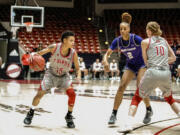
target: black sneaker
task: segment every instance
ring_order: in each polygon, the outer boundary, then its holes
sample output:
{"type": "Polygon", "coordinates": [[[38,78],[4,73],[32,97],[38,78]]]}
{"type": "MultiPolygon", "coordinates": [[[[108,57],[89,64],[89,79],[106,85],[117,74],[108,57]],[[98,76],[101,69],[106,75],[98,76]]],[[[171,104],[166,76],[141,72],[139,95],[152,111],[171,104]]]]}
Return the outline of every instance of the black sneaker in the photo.
{"type": "Polygon", "coordinates": [[[153,112],[148,110],[147,109],[146,114],[143,121],[144,124],[148,124],[151,120],[151,116],[153,115],[153,112]]]}
{"type": "Polygon", "coordinates": [[[24,124],[30,125],[32,121],[32,119],[34,115],[34,111],[35,110],[31,109],[30,110],[27,114],[26,118],[24,120],[24,124]]]}
{"type": "Polygon", "coordinates": [[[113,112],[108,123],[109,124],[115,124],[115,122],[117,119],[114,113],[113,112]]]}
{"type": "Polygon", "coordinates": [[[74,117],[71,115],[66,115],[65,118],[67,125],[68,128],[75,128],[75,125],[73,121],[74,117]]]}

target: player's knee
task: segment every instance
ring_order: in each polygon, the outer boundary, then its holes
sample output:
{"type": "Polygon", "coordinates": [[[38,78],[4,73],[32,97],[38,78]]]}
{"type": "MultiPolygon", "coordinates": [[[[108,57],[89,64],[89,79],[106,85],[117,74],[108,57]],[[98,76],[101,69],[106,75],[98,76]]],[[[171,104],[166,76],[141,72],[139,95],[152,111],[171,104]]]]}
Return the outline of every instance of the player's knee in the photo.
{"type": "Polygon", "coordinates": [[[164,97],[165,101],[171,105],[175,102],[174,98],[172,97],[172,93],[170,96],[166,97],[164,97]]]}
{"type": "Polygon", "coordinates": [[[69,106],[73,106],[75,102],[76,95],[73,88],[69,88],[66,92],[69,98],[68,100],[68,104],[69,106]]]}
{"type": "Polygon", "coordinates": [[[134,95],[132,99],[131,104],[132,105],[138,106],[141,101],[142,101],[142,98],[138,97],[140,96],[134,95]]]}

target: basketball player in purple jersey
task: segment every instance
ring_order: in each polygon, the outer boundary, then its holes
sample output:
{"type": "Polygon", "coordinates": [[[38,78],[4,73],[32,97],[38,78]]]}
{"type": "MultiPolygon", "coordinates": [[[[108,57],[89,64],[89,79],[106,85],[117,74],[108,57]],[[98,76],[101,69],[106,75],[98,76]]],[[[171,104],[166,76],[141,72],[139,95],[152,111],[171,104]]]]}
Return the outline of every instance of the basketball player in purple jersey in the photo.
{"type": "Polygon", "coordinates": [[[69,128],[75,128],[75,125],[74,125],[72,113],[75,101],[76,94],[75,93],[70,80],[69,72],[71,68],[73,61],[75,66],[77,74],[77,79],[80,80],[81,78],[81,74],[79,66],[78,57],[76,52],[73,48],[73,46],[75,42],[75,36],[73,32],[69,31],[64,31],[66,32],[62,33],[61,39],[62,43],[54,44],[46,48],[41,51],[37,52],[39,55],[43,55],[47,53],[52,53],[50,60],[50,65],[45,74],[40,86],[40,88],[33,100],[32,105],[29,112],[27,114],[26,118],[24,119],[24,123],[30,125],[34,114],[34,112],[36,107],[39,103],[41,99],[45,94],[50,92],[51,87],[56,87],[59,89],[65,90],[66,93],[69,99],[68,100],[68,112],[66,116],[65,115],[65,119],[69,128]]]}
{"type": "Polygon", "coordinates": [[[173,111],[179,116],[180,116],[180,109],[175,101],[172,96],[171,85],[171,73],[169,69],[169,64],[171,64],[176,61],[176,57],[173,51],[166,40],[165,39],[161,37],[162,33],[160,26],[157,22],[149,22],[146,27],[146,31],[148,38],[143,40],[142,43],[142,49],[144,61],[147,66],[147,69],[140,83],[139,89],[139,93],[142,98],[147,98],[156,87],[160,88],[163,94],[164,98],[170,105],[173,111]]]}
{"type": "MultiPolygon", "coordinates": [[[[128,13],[123,13],[122,16],[122,21],[120,24],[120,34],[122,35],[114,39],[110,47],[104,57],[104,61],[105,69],[107,72],[109,69],[108,57],[110,56],[114,49],[116,49],[119,45],[121,52],[125,54],[126,58],[126,69],[123,75],[121,80],[120,85],[116,94],[114,104],[113,111],[109,120],[108,124],[115,124],[117,111],[122,101],[124,91],[129,83],[134,77],[136,74],[137,76],[137,89],[135,94],[132,100],[129,110],[129,116],[133,118],[137,110],[138,105],[142,99],[139,97],[139,93],[138,86],[141,78],[146,70],[144,61],[143,60],[142,55],[141,44],[142,38],[134,34],[130,34],[130,25],[132,18],[130,14],[128,13]]],[[[148,97],[147,99],[143,100],[145,101],[146,109],[146,115],[143,121],[145,123],[149,123],[151,119],[152,114],[152,110],[149,101],[148,97]]]]}

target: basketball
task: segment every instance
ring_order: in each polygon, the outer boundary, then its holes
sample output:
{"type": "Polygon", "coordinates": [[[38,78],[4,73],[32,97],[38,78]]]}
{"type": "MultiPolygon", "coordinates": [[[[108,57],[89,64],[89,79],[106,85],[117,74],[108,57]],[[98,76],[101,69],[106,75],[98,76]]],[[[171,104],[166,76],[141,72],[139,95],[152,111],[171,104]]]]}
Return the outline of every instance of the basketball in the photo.
{"type": "Polygon", "coordinates": [[[45,60],[41,55],[35,54],[36,55],[32,55],[32,59],[31,59],[29,64],[30,68],[34,70],[35,71],[40,71],[44,70],[45,64],[45,60]]]}

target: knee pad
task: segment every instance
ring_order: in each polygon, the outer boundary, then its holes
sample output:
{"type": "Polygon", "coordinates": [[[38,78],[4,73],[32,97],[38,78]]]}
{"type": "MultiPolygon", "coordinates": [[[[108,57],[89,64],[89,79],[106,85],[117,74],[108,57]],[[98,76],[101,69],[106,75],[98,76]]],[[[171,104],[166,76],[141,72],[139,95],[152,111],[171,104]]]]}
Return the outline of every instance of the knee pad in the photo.
{"type": "Polygon", "coordinates": [[[139,89],[137,89],[135,93],[135,94],[132,99],[131,104],[132,105],[138,106],[139,104],[142,100],[142,99],[139,95],[139,89]]]}
{"type": "Polygon", "coordinates": [[[66,93],[68,96],[69,97],[68,102],[69,107],[70,106],[74,106],[75,100],[76,95],[73,88],[68,88],[70,89],[67,89],[66,93]]]}
{"type": "Polygon", "coordinates": [[[173,97],[172,98],[172,93],[169,97],[164,97],[165,101],[169,103],[171,106],[175,101],[173,97]]]}

